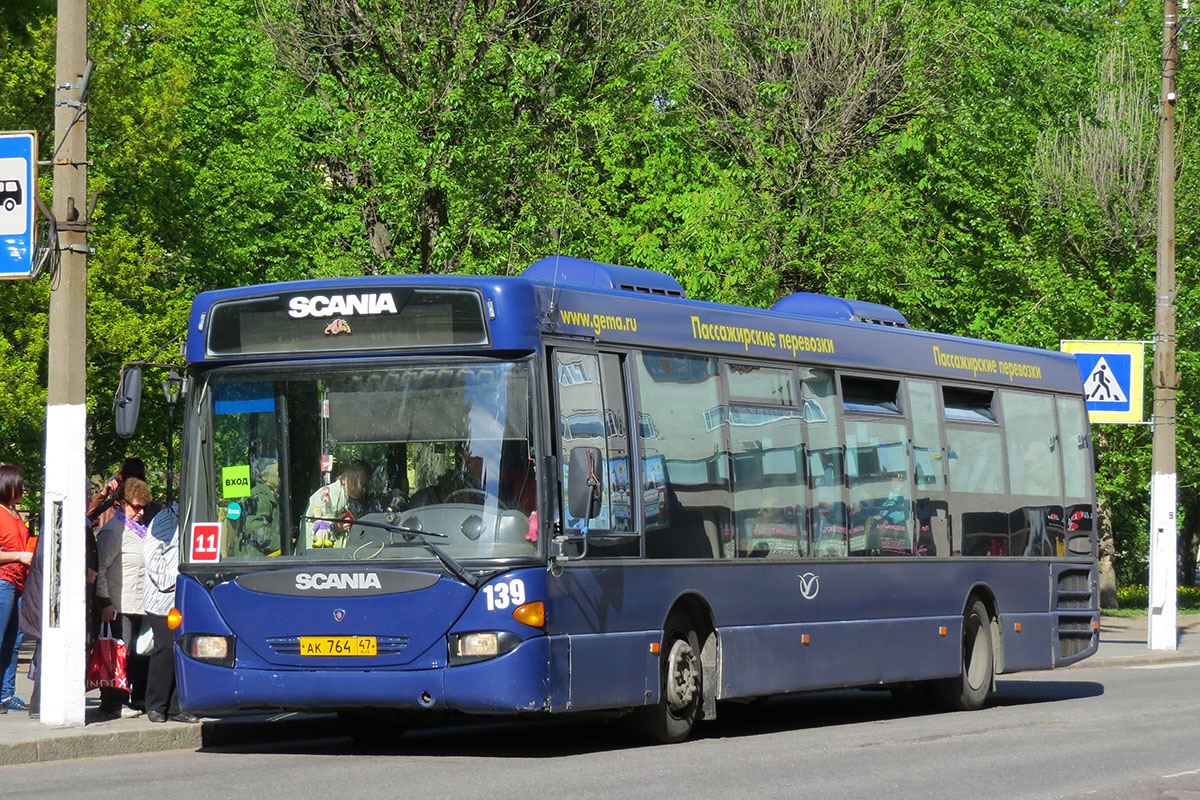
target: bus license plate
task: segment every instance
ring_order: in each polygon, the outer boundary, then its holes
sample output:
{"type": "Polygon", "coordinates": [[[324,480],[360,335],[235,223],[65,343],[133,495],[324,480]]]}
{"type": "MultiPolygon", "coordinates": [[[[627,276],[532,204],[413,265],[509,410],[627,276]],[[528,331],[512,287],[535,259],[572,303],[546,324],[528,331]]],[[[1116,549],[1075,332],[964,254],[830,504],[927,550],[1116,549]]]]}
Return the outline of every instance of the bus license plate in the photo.
{"type": "Polygon", "coordinates": [[[300,655],[305,656],[377,656],[377,642],[375,636],[301,636],[299,640],[300,646],[300,655]]]}

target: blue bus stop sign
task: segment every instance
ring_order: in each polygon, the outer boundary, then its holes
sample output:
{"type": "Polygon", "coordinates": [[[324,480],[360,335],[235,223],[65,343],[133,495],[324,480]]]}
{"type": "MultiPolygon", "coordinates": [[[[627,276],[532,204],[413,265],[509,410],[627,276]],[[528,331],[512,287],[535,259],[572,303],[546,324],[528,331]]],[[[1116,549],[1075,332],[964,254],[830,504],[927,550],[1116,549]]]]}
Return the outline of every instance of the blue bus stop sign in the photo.
{"type": "Polygon", "coordinates": [[[28,278],[31,273],[35,249],[36,232],[35,215],[37,135],[33,132],[2,132],[0,136],[0,279],[28,278]]]}

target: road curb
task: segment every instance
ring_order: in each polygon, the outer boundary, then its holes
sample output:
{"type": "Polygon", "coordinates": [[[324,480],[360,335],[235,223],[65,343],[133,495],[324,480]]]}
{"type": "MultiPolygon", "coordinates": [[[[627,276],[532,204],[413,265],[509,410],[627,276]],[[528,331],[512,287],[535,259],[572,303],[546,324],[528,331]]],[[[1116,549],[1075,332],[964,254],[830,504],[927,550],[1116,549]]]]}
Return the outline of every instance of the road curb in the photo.
{"type": "Polygon", "coordinates": [[[104,756],[200,747],[202,740],[200,726],[176,724],[143,731],[90,732],[85,729],[62,729],[45,738],[29,741],[0,744],[0,765],[4,766],[104,756]]]}
{"type": "Polygon", "coordinates": [[[1200,652],[1166,651],[1159,653],[1122,656],[1094,657],[1076,663],[1061,669],[1072,670],[1079,669],[1113,667],[1130,666],[1144,666],[1157,665],[1178,662],[1200,662],[1200,652]]]}
{"type": "Polygon", "coordinates": [[[196,724],[165,723],[151,724],[140,718],[129,722],[145,725],[143,730],[107,730],[97,727],[87,727],[50,729],[34,740],[0,743],[0,766],[4,766],[183,749],[196,750],[329,737],[335,730],[332,715],[279,714],[212,720],[196,724]]]}

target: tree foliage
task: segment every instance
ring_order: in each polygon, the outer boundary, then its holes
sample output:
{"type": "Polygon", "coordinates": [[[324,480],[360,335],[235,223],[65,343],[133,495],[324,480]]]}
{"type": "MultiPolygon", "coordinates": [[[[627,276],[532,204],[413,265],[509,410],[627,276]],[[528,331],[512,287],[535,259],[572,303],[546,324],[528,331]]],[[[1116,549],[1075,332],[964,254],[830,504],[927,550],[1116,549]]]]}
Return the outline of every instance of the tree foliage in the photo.
{"type": "MultiPolygon", "coordinates": [[[[211,287],[327,275],[420,272],[514,273],[538,257],[556,252],[669,271],[697,298],[764,305],[793,290],[817,291],[893,304],[919,327],[1051,348],[1072,338],[1149,340],[1153,329],[1160,8],[1137,2],[1055,3],[903,0],[451,0],[90,0],[90,53],[98,62],[88,117],[93,189],[99,191],[89,282],[89,426],[92,470],[103,474],[131,449],[161,467],[167,427],[163,404],[148,399],[141,433],[130,443],[113,439],[108,408],[121,363],[138,357],[171,362],[193,293],[211,287]]],[[[3,458],[34,466],[41,458],[47,286],[9,283],[0,294],[0,368],[12,389],[0,400],[3,458]]],[[[45,157],[52,147],[53,9],[46,0],[17,0],[0,13],[0,127],[38,129],[45,157]]],[[[1124,579],[1139,579],[1145,567],[1149,456],[1146,427],[1098,426],[1098,484],[1113,526],[1115,558],[1124,579]]],[[[1190,69],[1185,57],[1179,76],[1178,272],[1187,277],[1197,236],[1189,108],[1190,69]]],[[[1193,549],[1200,526],[1199,451],[1181,435],[1179,453],[1183,542],[1193,549]]],[[[1177,341],[1184,376],[1196,365],[1196,327],[1183,323],[1177,341]]],[[[1182,279],[1177,301],[1181,320],[1197,307],[1197,287],[1182,279]]],[[[1180,431],[1187,430],[1198,409],[1185,384],[1179,400],[1180,431]]]]}

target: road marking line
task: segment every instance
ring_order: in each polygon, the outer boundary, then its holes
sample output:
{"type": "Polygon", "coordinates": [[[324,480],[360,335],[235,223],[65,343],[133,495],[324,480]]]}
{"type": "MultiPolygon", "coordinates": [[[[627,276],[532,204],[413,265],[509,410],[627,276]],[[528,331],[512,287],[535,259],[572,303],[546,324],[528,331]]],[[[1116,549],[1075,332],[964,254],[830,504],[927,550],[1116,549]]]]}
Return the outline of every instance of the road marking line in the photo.
{"type": "Polygon", "coordinates": [[[1200,666],[1200,661],[1189,661],[1187,662],[1180,662],[1161,664],[1141,665],[1129,667],[1132,669],[1149,670],[1158,669],[1168,669],[1200,666]]]}
{"type": "Polygon", "coordinates": [[[1200,774],[1200,769],[1195,769],[1187,771],[1161,776],[1165,779],[1168,779],[1191,775],[1200,774]]]}

